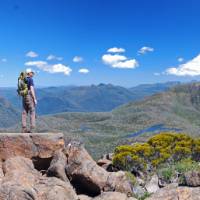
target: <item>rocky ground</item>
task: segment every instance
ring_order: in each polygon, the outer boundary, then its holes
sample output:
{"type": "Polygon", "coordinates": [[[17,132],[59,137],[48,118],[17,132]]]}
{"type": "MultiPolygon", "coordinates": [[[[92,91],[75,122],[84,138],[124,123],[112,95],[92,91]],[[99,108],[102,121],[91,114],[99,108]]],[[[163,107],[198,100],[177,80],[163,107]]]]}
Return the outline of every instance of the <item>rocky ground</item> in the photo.
{"type": "MultiPolygon", "coordinates": [[[[87,200],[134,200],[134,196],[136,188],[130,181],[125,172],[114,169],[110,160],[111,155],[107,155],[96,163],[88,153],[82,144],[76,141],[65,140],[63,134],[59,133],[26,134],[14,133],[1,133],[0,138],[0,200],[87,200]]],[[[176,184],[170,184],[160,189],[158,185],[158,177],[152,176],[151,180],[144,187],[147,192],[152,193],[147,199],[152,200],[200,200],[200,175],[196,173],[195,180],[189,180],[193,186],[195,181],[196,187],[189,187],[179,186],[176,184]]]]}

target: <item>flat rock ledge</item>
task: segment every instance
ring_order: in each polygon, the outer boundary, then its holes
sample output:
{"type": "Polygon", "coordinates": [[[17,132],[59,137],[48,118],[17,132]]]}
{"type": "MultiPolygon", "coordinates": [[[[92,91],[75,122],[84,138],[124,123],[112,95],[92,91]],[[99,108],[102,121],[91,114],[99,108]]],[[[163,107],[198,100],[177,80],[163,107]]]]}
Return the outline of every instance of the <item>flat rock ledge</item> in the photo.
{"type": "Polygon", "coordinates": [[[0,133],[0,200],[79,200],[83,199],[114,200],[134,200],[135,198],[130,197],[132,190],[131,186],[126,177],[125,173],[121,171],[117,172],[108,172],[97,164],[88,153],[82,144],[76,141],[65,141],[64,135],[61,133],[35,133],[31,134],[27,133],[0,133]]]}
{"type": "Polygon", "coordinates": [[[55,151],[61,149],[63,149],[65,146],[64,138],[62,133],[36,133],[32,134],[26,133],[0,133],[0,158],[1,160],[5,160],[11,157],[17,156],[21,156],[32,159],[32,158],[36,157],[43,158],[48,158],[52,157],[55,151]]]}

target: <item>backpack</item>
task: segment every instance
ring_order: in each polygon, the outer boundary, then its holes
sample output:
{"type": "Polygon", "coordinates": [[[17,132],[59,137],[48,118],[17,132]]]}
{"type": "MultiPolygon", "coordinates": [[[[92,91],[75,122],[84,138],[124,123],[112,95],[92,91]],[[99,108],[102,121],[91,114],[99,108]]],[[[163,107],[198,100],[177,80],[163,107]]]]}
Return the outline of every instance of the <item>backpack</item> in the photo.
{"type": "Polygon", "coordinates": [[[28,93],[28,84],[26,76],[26,73],[25,72],[21,72],[18,78],[18,87],[17,92],[19,96],[25,97],[28,93]]]}

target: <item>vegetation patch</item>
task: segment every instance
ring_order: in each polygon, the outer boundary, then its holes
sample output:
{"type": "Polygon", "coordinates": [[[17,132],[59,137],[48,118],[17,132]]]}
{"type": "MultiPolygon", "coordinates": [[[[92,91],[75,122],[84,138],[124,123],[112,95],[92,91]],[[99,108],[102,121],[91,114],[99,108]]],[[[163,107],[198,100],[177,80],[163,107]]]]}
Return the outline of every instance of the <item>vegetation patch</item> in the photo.
{"type": "MultiPolygon", "coordinates": [[[[116,148],[114,153],[113,164],[120,169],[128,171],[132,171],[139,170],[145,172],[148,170],[158,169],[162,165],[166,163],[171,164],[178,163],[174,167],[178,172],[188,167],[189,168],[191,167],[190,164],[195,165],[193,162],[200,161],[200,139],[195,139],[191,137],[186,134],[181,133],[165,132],[166,133],[161,133],[152,137],[145,143],[136,143],[132,145],[123,145],[116,148]],[[187,158],[193,163],[189,163],[189,161],[181,161],[186,158],[187,158]]],[[[163,173],[166,179],[170,178],[174,173],[169,169],[164,169],[163,173]]]]}

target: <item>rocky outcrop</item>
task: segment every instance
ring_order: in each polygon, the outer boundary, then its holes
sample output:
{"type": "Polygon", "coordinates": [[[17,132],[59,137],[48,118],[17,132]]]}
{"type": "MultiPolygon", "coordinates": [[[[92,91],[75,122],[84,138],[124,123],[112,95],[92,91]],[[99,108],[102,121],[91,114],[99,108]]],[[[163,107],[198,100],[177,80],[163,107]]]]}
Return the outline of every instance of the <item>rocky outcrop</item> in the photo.
{"type": "Polygon", "coordinates": [[[194,188],[190,187],[178,187],[178,184],[171,184],[157,191],[155,194],[151,195],[152,196],[146,199],[147,200],[200,200],[200,195],[199,197],[200,192],[200,188],[198,187],[194,188]]]}
{"type": "Polygon", "coordinates": [[[141,199],[148,193],[155,193],[146,199],[153,200],[200,200],[199,195],[200,190],[199,183],[199,172],[194,171],[184,174],[184,180],[187,186],[197,186],[192,188],[186,187],[181,187],[177,185],[172,185],[159,189],[158,177],[155,175],[148,179],[147,183],[139,180],[137,176],[136,180],[137,184],[131,185],[127,178],[127,174],[123,171],[109,172],[104,169],[104,165],[108,160],[111,165],[111,155],[102,158],[97,164],[88,153],[82,144],[76,141],[65,141],[62,133],[50,133],[18,134],[9,133],[7,134],[0,134],[0,200],[136,200],[131,196],[134,194],[141,199]]]}
{"type": "Polygon", "coordinates": [[[63,134],[59,133],[52,133],[38,134],[40,133],[28,134],[7,133],[5,134],[0,134],[0,200],[57,200],[77,200],[81,198],[91,199],[96,198],[104,200],[105,196],[104,192],[107,191],[108,199],[112,199],[111,196],[116,197],[116,191],[122,196],[127,197],[132,192],[131,187],[126,177],[124,172],[111,173],[97,165],[82,145],[77,142],[66,143],[63,134]]]}
{"type": "Polygon", "coordinates": [[[3,167],[4,177],[1,183],[0,192],[0,200],[4,200],[8,199],[13,200],[53,200],[57,199],[62,200],[78,200],[78,197],[69,182],[64,182],[57,178],[53,177],[48,177],[44,176],[34,168],[34,166],[31,160],[20,156],[16,156],[8,159],[4,162],[3,167]]]}
{"type": "Polygon", "coordinates": [[[108,172],[104,169],[96,164],[96,163],[81,144],[74,142],[76,143],[71,143],[67,145],[69,146],[65,149],[65,153],[67,157],[67,161],[66,170],[68,176],[72,178],[72,183],[77,190],[78,193],[83,193],[83,189],[86,193],[88,193],[92,196],[96,196],[102,192],[100,191],[116,191],[128,194],[132,193],[131,185],[130,184],[127,180],[125,173],[121,171],[114,173],[116,172],[108,172]]]}
{"type": "Polygon", "coordinates": [[[33,158],[48,158],[52,157],[55,151],[64,148],[64,143],[63,134],[61,133],[41,133],[43,134],[37,133],[31,134],[9,133],[1,133],[0,136],[0,160],[5,160],[11,157],[17,156],[21,156],[32,159],[33,158]]]}

